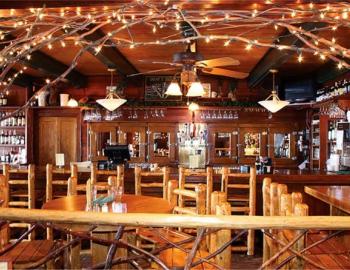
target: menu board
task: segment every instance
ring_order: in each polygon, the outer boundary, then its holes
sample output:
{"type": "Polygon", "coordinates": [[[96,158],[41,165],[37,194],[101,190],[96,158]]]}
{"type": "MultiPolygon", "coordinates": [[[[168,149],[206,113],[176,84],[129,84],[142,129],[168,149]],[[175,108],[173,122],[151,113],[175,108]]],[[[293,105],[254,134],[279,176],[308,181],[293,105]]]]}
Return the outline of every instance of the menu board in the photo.
{"type": "Polygon", "coordinates": [[[177,100],[180,98],[176,96],[167,96],[165,93],[168,87],[172,80],[173,76],[146,76],[145,79],[145,100],[151,101],[152,100],[160,100],[164,99],[171,100],[177,100]]]}

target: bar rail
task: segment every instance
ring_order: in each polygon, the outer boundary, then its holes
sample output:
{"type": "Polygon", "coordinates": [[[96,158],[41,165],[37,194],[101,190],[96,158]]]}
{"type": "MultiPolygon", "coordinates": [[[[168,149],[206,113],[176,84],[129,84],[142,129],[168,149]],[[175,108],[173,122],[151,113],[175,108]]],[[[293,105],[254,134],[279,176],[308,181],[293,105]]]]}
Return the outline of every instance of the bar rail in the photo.
{"type": "Polygon", "coordinates": [[[194,216],[170,214],[162,214],[128,213],[124,214],[77,211],[68,211],[29,209],[2,208],[0,211],[0,220],[31,222],[47,222],[61,224],[102,225],[115,226],[121,225],[126,226],[172,227],[199,228],[241,229],[316,229],[337,230],[350,229],[350,216],[305,216],[301,217],[293,216],[235,216],[224,216],[208,215],[194,216]]]}

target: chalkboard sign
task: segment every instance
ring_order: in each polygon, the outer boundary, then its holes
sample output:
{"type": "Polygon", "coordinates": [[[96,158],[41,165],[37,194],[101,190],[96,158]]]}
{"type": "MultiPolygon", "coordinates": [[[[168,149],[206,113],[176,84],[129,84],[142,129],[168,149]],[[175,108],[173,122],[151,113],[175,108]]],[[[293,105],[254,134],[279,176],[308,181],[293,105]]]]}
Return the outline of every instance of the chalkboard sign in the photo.
{"type": "Polygon", "coordinates": [[[182,97],[172,96],[167,96],[165,93],[168,87],[172,80],[173,76],[146,76],[145,79],[145,100],[151,101],[152,100],[164,100],[162,99],[171,100],[178,100],[182,97]]]}

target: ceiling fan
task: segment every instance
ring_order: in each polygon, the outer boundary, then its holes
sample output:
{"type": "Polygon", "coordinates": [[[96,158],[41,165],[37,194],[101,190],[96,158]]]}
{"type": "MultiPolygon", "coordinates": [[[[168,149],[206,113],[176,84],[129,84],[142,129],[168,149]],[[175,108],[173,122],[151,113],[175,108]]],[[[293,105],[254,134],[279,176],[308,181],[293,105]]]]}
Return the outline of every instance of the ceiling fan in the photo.
{"type": "Polygon", "coordinates": [[[182,52],[175,53],[173,56],[173,62],[151,61],[152,64],[161,64],[173,66],[172,68],[167,68],[155,70],[139,73],[128,75],[130,77],[140,75],[155,73],[162,71],[168,71],[182,68],[180,72],[181,84],[188,85],[191,83],[196,81],[197,77],[197,69],[204,73],[213,75],[229,77],[237,79],[242,79],[246,78],[249,74],[247,73],[234,71],[232,70],[219,68],[225,66],[232,66],[241,64],[239,61],[230,57],[225,57],[210,59],[205,59],[199,52],[195,52],[191,51],[191,45],[189,45],[186,51],[182,52]]]}

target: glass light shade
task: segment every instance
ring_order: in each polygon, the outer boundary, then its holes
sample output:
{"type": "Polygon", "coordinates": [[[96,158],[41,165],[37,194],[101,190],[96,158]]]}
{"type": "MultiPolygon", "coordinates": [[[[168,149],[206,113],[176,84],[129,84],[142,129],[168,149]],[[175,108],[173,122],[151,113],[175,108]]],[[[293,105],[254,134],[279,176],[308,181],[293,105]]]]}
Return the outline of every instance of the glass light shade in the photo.
{"type": "Polygon", "coordinates": [[[78,103],[77,100],[76,100],[73,98],[72,98],[68,101],[67,106],[72,107],[78,107],[78,103]]]}
{"type": "Polygon", "coordinates": [[[113,98],[113,96],[108,96],[104,99],[100,99],[96,100],[96,102],[105,108],[110,111],[113,111],[122,105],[127,101],[126,99],[118,98],[113,98]]]}
{"type": "Polygon", "coordinates": [[[274,113],[280,110],[289,104],[289,102],[287,101],[280,100],[277,95],[276,92],[273,91],[272,93],[266,100],[257,102],[264,107],[269,111],[273,113],[274,113]],[[269,100],[270,97],[272,97],[272,100],[269,100]]]}
{"type": "Polygon", "coordinates": [[[194,97],[203,96],[204,92],[204,90],[202,84],[199,82],[192,82],[190,87],[188,91],[186,96],[190,97],[194,97]]]}
{"type": "Polygon", "coordinates": [[[188,108],[189,110],[193,112],[199,110],[199,105],[197,103],[191,102],[188,108]]]}
{"type": "Polygon", "coordinates": [[[165,93],[166,95],[173,96],[182,96],[182,94],[179,84],[176,82],[174,81],[170,83],[165,93]]]}

